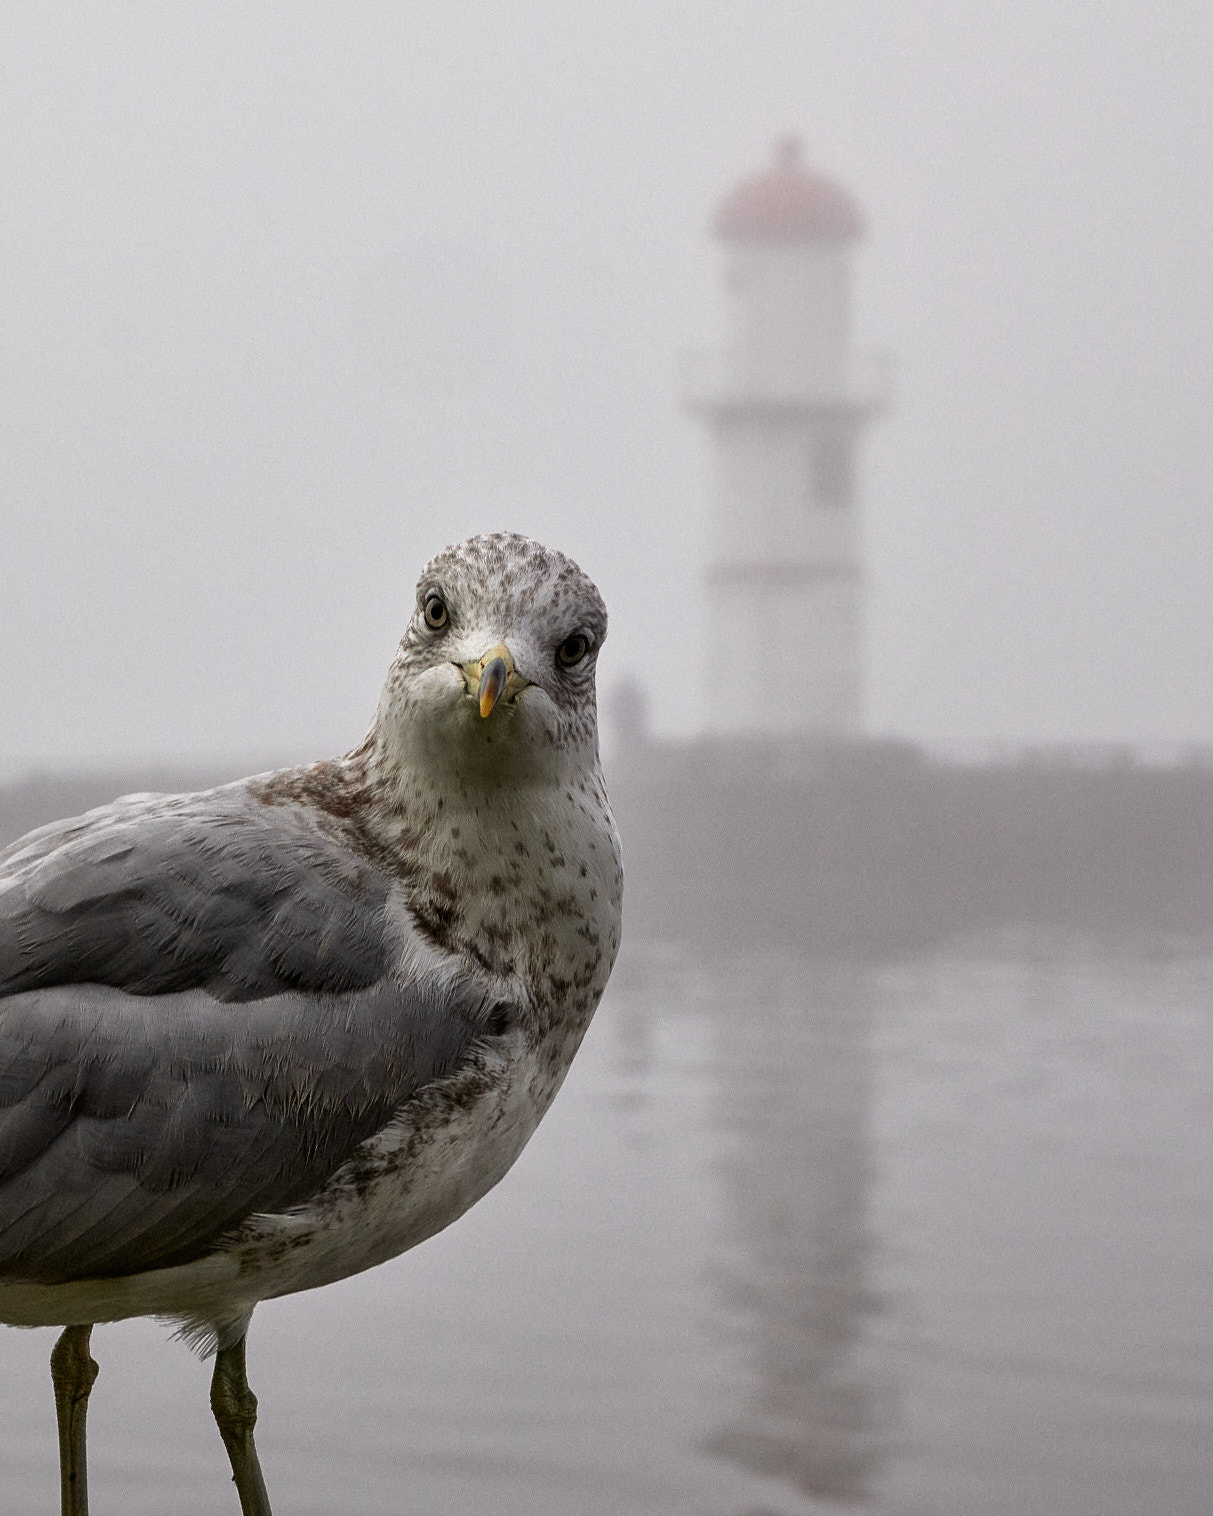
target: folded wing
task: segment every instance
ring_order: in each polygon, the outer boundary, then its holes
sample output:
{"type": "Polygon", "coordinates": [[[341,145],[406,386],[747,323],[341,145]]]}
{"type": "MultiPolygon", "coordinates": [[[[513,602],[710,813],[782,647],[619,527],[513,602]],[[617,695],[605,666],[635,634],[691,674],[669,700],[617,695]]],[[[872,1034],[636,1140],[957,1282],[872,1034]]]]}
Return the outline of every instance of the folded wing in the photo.
{"type": "Polygon", "coordinates": [[[425,1085],[456,1069],[500,1014],[475,985],[455,978],[441,990],[401,980],[384,911],[392,881],[377,864],[304,806],[263,806],[241,785],[199,795],[129,800],[35,834],[0,857],[0,1276],[47,1282],[125,1274],[189,1261],[211,1250],[252,1214],[281,1211],[305,1200],[425,1085]]]}

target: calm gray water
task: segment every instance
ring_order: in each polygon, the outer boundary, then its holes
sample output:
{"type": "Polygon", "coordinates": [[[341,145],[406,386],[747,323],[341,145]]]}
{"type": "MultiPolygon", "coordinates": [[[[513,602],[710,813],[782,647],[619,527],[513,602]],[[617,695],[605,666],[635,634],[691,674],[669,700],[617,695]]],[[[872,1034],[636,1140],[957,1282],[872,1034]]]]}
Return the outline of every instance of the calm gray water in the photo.
{"type": "MultiPolygon", "coordinates": [[[[250,1377],[262,1400],[258,1442],[281,1516],[469,1516],[780,1516],[846,1510],[912,1516],[1206,1516],[1213,1492],[1213,959],[1018,942],[881,968],[766,961],[708,967],[673,952],[626,960],[556,1106],[512,1175],[466,1219],[404,1259],[327,1291],[260,1307],[250,1340],[250,1377]]],[[[102,1369],[91,1411],[94,1516],[236,1512],[207,1401],[208,1370],[153,1322],[98,1329],[93,1344],[102,1369]]],[[[0,1332],[0,1511],[56,1509],[53,1416],[46,1365],[52,1332],[0,1332]]]]}

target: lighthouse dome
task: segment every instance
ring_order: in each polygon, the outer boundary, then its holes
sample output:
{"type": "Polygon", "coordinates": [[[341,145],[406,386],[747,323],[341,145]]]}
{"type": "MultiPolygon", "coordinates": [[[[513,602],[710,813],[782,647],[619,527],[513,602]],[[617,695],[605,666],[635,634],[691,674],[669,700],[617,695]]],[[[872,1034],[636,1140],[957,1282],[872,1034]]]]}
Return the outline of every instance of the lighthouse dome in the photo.
{"type": "Polygon", "coordinates": [[[777,141],[772,166],[740,182],[722,199],[713,222],[714,233],[725,242],[775,243],[850,242],[862,235],[863,223],[859,208],[848,192],[836,182],[805,165],[800,141],[790,135],[777,141]]]}

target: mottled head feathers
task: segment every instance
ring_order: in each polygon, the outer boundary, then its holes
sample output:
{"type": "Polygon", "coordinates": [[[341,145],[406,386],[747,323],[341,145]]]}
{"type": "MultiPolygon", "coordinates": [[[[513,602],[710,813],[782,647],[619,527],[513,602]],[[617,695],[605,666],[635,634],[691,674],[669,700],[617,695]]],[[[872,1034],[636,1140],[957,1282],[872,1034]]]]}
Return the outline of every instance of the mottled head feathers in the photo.
{"type": "Polygon", "coordinates": [[[597,760],[595,665],[607,628],[606,608],[594,584],[569,557],[517,533],[491,533],[442,550],[426,567],[418,581],[415,610],[388,678],[378,723],[402,757],[432,765],[436,760],[460,767],[500,766],[518,777],[525,768],[546,771],[591,767],[597,760]],[[480,717],[470,672],[478,661],[497,648],[506,649],[514,672],[508,692],[486,721],[480,717]]]}
{"type": "Polygon", "coordinates": [[[441,552],[428,563],[418,581],[417,608],[422,611],[426,592],[434,586],[445,591],[453,613],[512,628],[529,622],[545,628],[556,645],[577,630],[590,634],[595,651],[607,636],[607,610],[595,585],[571,558],[520,534],[503,532],[476,536],[441,552]]]}

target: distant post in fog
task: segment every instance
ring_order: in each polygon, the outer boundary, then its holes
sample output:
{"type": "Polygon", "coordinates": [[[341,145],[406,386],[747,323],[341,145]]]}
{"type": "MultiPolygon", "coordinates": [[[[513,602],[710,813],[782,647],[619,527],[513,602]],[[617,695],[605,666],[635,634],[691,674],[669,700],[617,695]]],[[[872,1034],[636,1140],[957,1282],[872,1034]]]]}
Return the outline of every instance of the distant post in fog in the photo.
{"type": "Polygon", "coordinates": [[[852,253],[864,229],[859,210],[847,190],[805,164],[798,140],[778,141],[772,166],[735,186],[718,206],[713,229],[724,250],[725,328],[723,349],[688,360],[686,402],[707,424],[716,456],[707,585],[712,697],[705,705],[717,733],[858,737],[864,729],[863,624],[864,579],[856,493],[857,453],[865,425],[886,404],[888,383],[884,365],[854,353],[851,330],[852,253]]]}

